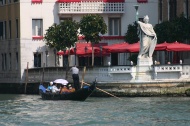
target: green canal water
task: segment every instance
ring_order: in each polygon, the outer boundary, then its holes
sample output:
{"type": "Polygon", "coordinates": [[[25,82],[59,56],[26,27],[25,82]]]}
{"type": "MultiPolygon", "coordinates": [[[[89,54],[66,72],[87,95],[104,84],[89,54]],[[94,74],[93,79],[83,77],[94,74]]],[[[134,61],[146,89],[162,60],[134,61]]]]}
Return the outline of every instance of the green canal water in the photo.
{"type": "Polygon", "coordinates": [[[88,126],[86,125],[95,126],[158,126],[190,126],[190,97],[138,97],[128,98],[126,97],[121,100],[111,97],[113,98],[89,97],[86,101],[82,102],[76,101],[52,101],[42,100],[39,95],[26,95],[0,94],[0,126],[64,126],[88,126]]]}

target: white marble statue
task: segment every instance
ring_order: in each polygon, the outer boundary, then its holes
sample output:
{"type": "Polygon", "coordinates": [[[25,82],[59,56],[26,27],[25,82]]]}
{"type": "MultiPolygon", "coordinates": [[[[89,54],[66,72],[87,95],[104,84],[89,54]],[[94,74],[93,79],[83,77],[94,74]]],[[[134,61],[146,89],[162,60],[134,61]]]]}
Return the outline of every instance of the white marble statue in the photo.
{"type": "Polygon", "coordinates": [[[140,49],[139,53],[138,58],[152,58],[152,55],[154,51],[157,41],[157,37],[152,25],[147,22],[149,22],[149,18],[146,14],[146,16],[144,16],[144,22],[138,21],[138,23],[140,27],[140,49]]]}

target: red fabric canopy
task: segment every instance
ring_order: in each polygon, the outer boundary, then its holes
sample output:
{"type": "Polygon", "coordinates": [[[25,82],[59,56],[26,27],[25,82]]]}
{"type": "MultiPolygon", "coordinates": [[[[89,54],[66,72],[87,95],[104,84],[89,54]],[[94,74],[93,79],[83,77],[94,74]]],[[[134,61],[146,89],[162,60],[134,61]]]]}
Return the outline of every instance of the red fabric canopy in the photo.
{"type": "Polygon", "coordinates": [[[81,2],[81,0],[57,0],[58,3],[67,2],[81,2]]]}
{"type": "Polygon", "coordinates": [[[123,43],[118,43],[106,46],[103,46],[103,51],[104,51],[111,53],[121,53],[126,52],[126,49],[129,44],[125,42],[121,42],[123,43]]]}
{"type": "MultiPolygon", "coordinates": [[[[61,51],[57,52],[57,55],[68,55],[69,54],[69,50],[66,50],[64,54],[64,51],[61,51]]],[[[70,51],[70,55],[73,55],[73,53],[71,49],[70,51]]]]}
{"type": "Polygon", "coordinates": [[[167,46],[172,43],[163,42],[165,43],[158,44],[156,45],[155,50],[157,51],[166,50],[167,46]]]}
{"type": "Polygon", "coordinates": [[[134,53],[139,52],[140,46],[140,42],[136,42],[138,43],[129,44],[129,45],[126,50],[128,51],[126,52],[129,52],[134,53]]]}
{"type": "MultiPolygon", "coordinates": [[[[108,43],[101,43],[95,44],[93,45],[94,51],[94,55],[96,56],[100,56],[100,53],[103,57],[104,56],[108,55],[107,56],[111,53],[124,53],[128,52],[133,53],[138,53],[140,49],[140,42],[135,43],[131,44],[129,44],[126,42],[121,42],[123,43],[119,43],[108,45],[106,44],[108,43]],[[103,48],[100,48],[101,47],[103,48]]],[[[165,43],[158,44],[156,45],[155,50],[158,51],[166,50],[167,51],[190,51],[190,45],[188,44],[181,43],[177,42],[170,43],[164,42],[165,43]]],[[[76,43],[76,55],[81,56],[91,56],[92,52],[92,47],[91,43],[76,43]]],[[[75,53],[74,48],[71,48],[70,51],[70,55],[74,55],[75,53]]],[[[65,52],[61,51],[56,54],[60,55],[64,55],[64,53],[65,52]]],[[[67,50],[65,54],[66,55],[68,55],[69,51],[67,50]]]]}
{"type": "MultiPolygon", "coordinates": [[[[83,56],[87,55],[91,55],[92,53],[92,43],[76,43],[76,49],[77,47],[76,54],[79,55],[83,55],[83,56]]],[[[100,53],[100,47],[107,46],[107,43],[96,43],[98,44],[93,44],[94,52],[94,54],[99,53],[100,53]]],[[[103,55],[105,52],[103,54],[103,50],[102,53],[103,55]]]]}
{"type": "MultiPolygon", "coordinates": [[[[81,56],[90,56],[92,53],[92,45],[91,43],[83,42],[81,43],[76,43],[76,55],[81,56]]],[[[99,56],[100,54],[100,46],[107,46],[107,43],[98,43],[93,45],[94,50],[94,54],[95,56],[99,56]]],[[[75,51],[74,48],[71,48],[70,51],[70,55],[75,55],[75,51]]],[[[102,53],[102,56],[106,55],[110,55],[108,53],[102,50],[101,55],[102,53]]],[[[64,51],[60,51],[56,54],[59,55],[64,55],[64,51]]],[[[68,55],[68,51],[69,53],[68,49],[65,54],[66,55],[68,55]]]]}
{"type": "Polygon", "coordinates": [[[138,3],[147,3],[149,1],[147,0],[137,0],[138,3]]]}
{"type": "MultiPolygon", "coordinates": [[[[96,2],[101,2],[102,0],[58,0],[56,1],[60,3],[63,2],[79,2],[86,1],[91,2],[89,1],[96,2]]],[[[103,0],[104,3],[105,2],[125,2],[125,0],[103,0]]]]}
{"type": "Polygon", "coordinates": [[[169,44],[166,49],[168,51],[190,51],[190,45],[188,44],[186,44],[178,42],[174,42],[174,43],[169,44]]]}
{"type": "MultiPolygon", "coordinates": [[[[103,0],[103,2],[125,2],[125,0],[103,0]]],[[[93,1],[94,1],[95,0],[93,0],[93,1]]]]}
{"type": "Polygon", "coordinates": [[[126,42],[121,42],[123,43],[118,43],[106,46],[103,46],[103,50],[110,53],[119,53],[134,52],[132,53],[136,52],[139,52],[140,44],[139,42],[131,44],[130,44],[126,42]]]}
{"type": "Polygon", "coordinates": [[[32,0],[32,3],[42,3],[42,0],[32,0]]]}

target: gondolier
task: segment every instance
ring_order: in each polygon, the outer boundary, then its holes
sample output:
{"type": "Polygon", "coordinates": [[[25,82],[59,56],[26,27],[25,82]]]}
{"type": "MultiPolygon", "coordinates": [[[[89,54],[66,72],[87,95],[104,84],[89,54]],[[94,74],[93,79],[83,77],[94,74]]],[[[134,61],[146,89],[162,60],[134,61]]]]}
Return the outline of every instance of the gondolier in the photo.
{"type": "Polygon", "coordinates": [[[70,70],[72,72],[72,76],[74,85],[74,87],[76,91],[80,89],[79,74],[78,76],[79,73],[79,69],[75,66],[77,65],[73,66],[70,70]]]}

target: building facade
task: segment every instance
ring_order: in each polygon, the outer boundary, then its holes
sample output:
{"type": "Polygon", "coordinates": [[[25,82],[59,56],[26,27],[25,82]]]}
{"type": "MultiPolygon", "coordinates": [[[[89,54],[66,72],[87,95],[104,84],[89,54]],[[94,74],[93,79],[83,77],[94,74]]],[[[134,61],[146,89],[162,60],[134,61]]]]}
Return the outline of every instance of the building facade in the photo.
{"type": "MultiPolygon", "coordinates": [[[[169,21],[176,18],[177,17],[181,16],[182,15],[188,19],[189,19],[190,15],[190,1],[188,0],[158,0],[158,12],[159,18],[158,16],[159,22],[160,23],[164,21],[169,21]]],[[[183,57],[183,62],[187,64],[188,63],[189,65],[190,61],[190,57],[189,59],[190,52],[180,52],[181,57],[183,57]]],[[[165,55],[164,53],[166,52],[160,52],[160,56],[159,59],[163,61],[164,61],[163,58],[165,59],[165,55]]],[[[167,55],[169,56],[168,59],[170,61],[172,61],[172,58],[174,54],[175,53],[171,52],[167,55]]],[[[190,44],[189,40],[185,40],[187,41],[184,43],[186,43],[190,44]]]]}
{"type": "Polygon", "coordinates": [[[190,1],[188,0],[159,0],[159,6],[158,10],[159,8],[158,14],[159,12],[159,20],[160,22],[164,21],[171,20],[181,15],[181,14],[185,14],[183,15],[187,18],[189,18],[190,14],[190,10],[189,5],[190,7],[190,1]]]}
{"type": "MultiPolygon", "coordinates": [[[[127,30],[128,25],[133,23],[136,18],[136,11],[134,5],[139,5],[138,12],[138,18],[142,18],[146,15],[149,15],[150,19],[150,23],[154,25],[158,23],[158,0],[0,0],[0,55],[0,83],[24,83],[25,77],[24,69],[29,68],[47,67],[62,66],[62,57],[56,57],[54,49],[51,49],[46,46],[43,37],[47,29],[54,23],[59,24],[62,20],[69,19],[75,20],[79,22],[82,16],[89,13],[100,14],[104,19],[108,27],[108,33],[102,36],[101,42],[111,44],[124,41],[124,37],[127,30]],[[59,59],[59,63],[57,59],[59,59]]],[[[123,53],[121,54],[117,54],[117,65],[128,65],[127,54],[123,53]]],[[[105,66],[107,62],[111,60],[112,56],[107,56],[102,59],[105,66]]],[[[70,66],[72,66],[75,59],[74,56],[71,56],[71,62],[70,66]]],[[[77,65],[79,59],[77,56],[77,65]]],[[[84,41],[83,39],[78,41],[84,41]]]]}

